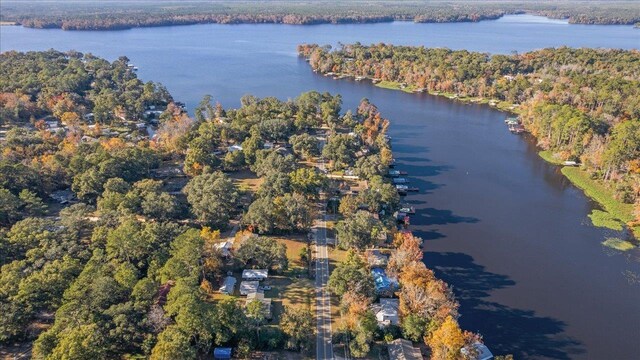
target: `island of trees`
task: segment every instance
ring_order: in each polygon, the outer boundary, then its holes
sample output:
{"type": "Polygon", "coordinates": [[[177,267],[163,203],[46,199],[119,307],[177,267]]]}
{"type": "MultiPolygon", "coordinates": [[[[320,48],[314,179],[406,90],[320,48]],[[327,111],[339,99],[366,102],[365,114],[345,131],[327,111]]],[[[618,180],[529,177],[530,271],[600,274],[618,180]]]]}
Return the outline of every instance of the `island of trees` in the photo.
{"type": "Polygon", "coordinates": [[[366,0],[342,2],[328,0],[311,2],[270,0],[265,2],[247,1],[223,1],[211,3],[169,0],[150,3],[121,1],[93,2],[62,1],[45,3],[37,1],[4,2],[0,22],[15,23],[34,28],[60,28],[68,30],[111,30],[153,26],[183,25],[203,23],[235,24],[242,23],[279,23],[283,24],[360,23],[399,21],[432,22],[465,22],[495,19],[507,14],[531,13],[566,20],[572,23],[589,24],[621,24],[632,25],[640,20],[640,7],[637,2],[628,0],[606,1],[576,1],[572,0],[554,1],[549,0],[543,1],[524,0],[514,1],[476,1],[472,0],[450,1],[434,1],[414,0],[398,2],[383,0],[366,0]]]}
{"type": "Polygon", "coordinates": [[[338,265],[328,281],[332,292],[340,296],[339,306],[343,321],[336,323],[334,342],[359,358],[399,336],[424,345],[432,358],[460,359],[472,354],[481,337],[462,330],[458,324],[458,305],[450,288],[422,264],[421,241],[399,225],[394,213],[400,207],[400,196],[387,175],[393,157],[386,133],[389,123],[369,100],[363,99],[356,110],[343,112],[341,96],[311,91],[289,101],[243,96],[239,109],[224,109],[206,95],[194,111],[195,118],[189,117],[160,84],[140,82],[124,57],[112,62],[76,52],[50,52],[0,53],[0,112],[3,122],[0,150],[0,345],[32,353],[34,359],[111,359],[115,358],[192,359],[210,355],[214,347],[231,346],[237,358],[248,358],[252,351],[310,351],[314,343],[313,281],[309,278],[314,258],[309,235],[320,211],[330,211],[339,240],[331,255],[338,265]],[[239,277],[244,269],[267,269],[270,286],[260,286],[261,294],[275,302],[265,309],[263,298],[241,299],[233,286],[223,294],[224,283],[239,277]],[[372,306],[379,297],[392,297],[397,290],[400,322],[391,326],[379,327],[372,306]],[[372,273],[371,248],[388,255],[387,275],[396,279],[397,289],[377,290],[372,273]]]}
{"type": "Polygon", "coordinates": [[[326,75],[354,77],[358,79],[370,79],[379,85],[414,92],[427,92],[455,99],[487,103],[517,114],[524,127],[536,137],[545,157],[554,162],[574,161],[581,164],[582,171],[576,168],[564,168],[563,172],[603,205],[606,211],[595,211],[591,217],[595,224],[620,229],[626,224],[640,235],[640,75],[640,51],[553,48],[512,55],[491,55],[484,53],[434,48],[395,46],[384,44],[367,46],[356,43],[333,50],[328,46],[299,45],[298,52],[308,60],[313,70],[326,75]]]}

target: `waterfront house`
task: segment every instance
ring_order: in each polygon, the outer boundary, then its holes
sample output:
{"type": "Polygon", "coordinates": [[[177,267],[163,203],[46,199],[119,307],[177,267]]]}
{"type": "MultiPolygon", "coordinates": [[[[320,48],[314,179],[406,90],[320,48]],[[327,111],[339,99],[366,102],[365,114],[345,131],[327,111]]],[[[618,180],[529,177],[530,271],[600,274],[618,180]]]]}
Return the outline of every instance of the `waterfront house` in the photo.
{"type": "Polygon", "coordinates": [[[372,305],[372,309],[375,315],[378,322],[378,327],[386,327],[392,325],[399,325],[399,299],[389,298],[380,298],[378,303],[372,305]]]}
{"type": "Polygon", "coordinates": [[[365,257],[370,267],[386,267],[386,266],[388,262],[389,256],[385,254],[382,254],[380,250],[378,249],[370,249],[365,252],[365,257]]]}
{"type": "Polygon", "coordinates": [[[374,280],[377,295],[378,294],[391,294],[398,288],[398,283],[397,279],[391,278],[387,275],[385,270],[381,268],[374,268],[370,270],[374,280]]]}
{"type": "Polygon", "coordinates": [[[397,339],[390,342],[387,346],[390,360],[423,360],[422,355],[420,349],[414,348],[412,342],[408,340],[404,339],[397,339]]]}
{"type": "MultiPolygon", "coordinates": [[[[473,349],[472,349],[475,354],[473,358],[475,360],[490,360],[494,358],[493,354],[491,352],[488,347],[483,344],[479,342],[477,342],[472,345],[473,349]]],[[[461,349],[461,353],[467,358],[469,357],[470,351],[468,347],[464,347],[466,348],[461,349]]]]}

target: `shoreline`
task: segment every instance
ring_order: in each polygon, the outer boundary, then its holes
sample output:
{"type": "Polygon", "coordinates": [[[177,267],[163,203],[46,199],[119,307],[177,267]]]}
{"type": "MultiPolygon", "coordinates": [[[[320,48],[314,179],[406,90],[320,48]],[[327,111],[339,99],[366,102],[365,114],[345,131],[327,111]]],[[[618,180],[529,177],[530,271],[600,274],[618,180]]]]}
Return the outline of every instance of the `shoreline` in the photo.
{"type": "Polygon", "coordinates": [[[120,31],[141,28],[167,27],[180,26],[213,24],[224,25],[292,25],[303,26],[326,25],[356,25],[375,24],[399,22],[421,24],[444,24],[467,23],[478,23],[486,21],[496,21],[507,16],[529,15],[544,18],[550,21],[565,21],[569,25],[623,26],[638,27],[638,23],[613,20],[609,22],[578,22],[570,17],[554,17],[524,10],[519,10],[496,15],[487,15],[476,17],[466,17],[446,19],[414,18],[398,15],[355,18],[349,17],[341,18],[313,17],[302,20],[298,19],[290,20],[286,15],[273,19],[258,18],[254,19],[247,19],[226,14],[217,14],[213,17],[205,19],[191,19],[173,20],[159,19],[154,21],[139,23],[91,24],[76,24],[83,18],[50,21],[46,19],[32,18],[26,18],[21,22],[17,20],[9,20],[0,22],[1,26],[21,26],[26,28],[39,30],[58,29],[65,31],[120,31]]]}
{"type": "MultiPolygon", "coordinates": [[[[589,216],[593,226],[627,232],[632,241],[621,239],[619,240],[630,244],[635,248],[640,247],[640,225],[631,226],[627,224],[633,220],[633,204],[622,203],[613,196],[610,190],[589,176],[585,171],[577,167],[563,166],[563,161],[554,158],[552,151],[538,148],[538,155],[547,163],[561,167],[561,173],[566,178],[586,196],[598,204],[602,210],[594,209],[589,216]]],[[[515,115],[520,113],[515,105],[493,99],[473,97],[460,97],[454,94],[439,92],[422,91],[412,86],[390,81],[376,81],[371,78],[361,79],[371,81],[373,85],[381,88],[415,94],[424,93],[434,96],[438,96],[465,103],[474,103],[488,105],[495,109],[515,115]]],[[[337,78],[353,78],[353,76],[344,74],[335,74],[337,78]]],[[[618,247],[620,251],[632,250],[628,247],[623,250],[618,247]]],[[[603,242],[605,246],[609,238],[603,242]]]]}

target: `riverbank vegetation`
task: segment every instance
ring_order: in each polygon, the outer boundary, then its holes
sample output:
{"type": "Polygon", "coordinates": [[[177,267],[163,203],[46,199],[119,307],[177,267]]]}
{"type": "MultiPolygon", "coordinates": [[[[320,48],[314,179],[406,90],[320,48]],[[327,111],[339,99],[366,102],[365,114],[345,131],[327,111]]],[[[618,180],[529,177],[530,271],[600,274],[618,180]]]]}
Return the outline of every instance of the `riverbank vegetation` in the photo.
{"type": "Polygon", "coordinates": [[[640,102],[640,53],[636,51],[562,48],[538,50],[522,54],[496,55],[461,50],[437,49],[380,44],[367,46],[356,43],[335,49],[313,45],[301,45],[298,50],[301,56],[307,58],[313,70],[323,74],[371,79],[375,83],[399,83],[401,89],[414,89],[440,95],[445,94],[454,99],[472,99],[494,105],[505,103],[511,111],[518,113],[525,128],[537,138],[539,146],[545,151],[541,156],[554,162],[575,161],[582,164],[581,169],[565,169],[576,180],[580,171],[578,186],[585,189],[603,188],[607,191],[586,191],[604,206],[613,218],[634,227],[639,219],[633,215],[632,207],[640,208],[640,102]]]}
{"type": "Polygon", "coordinates": [[[313,24],[331,23],[335,24],[401,21],[428,22],[472,22],[498,18],[506,14],[532,13],[558,19],[568,19],[569,23],[590,24],[623,24],[632,25],[640,20],[640,7],[636,2],[628,0],[608,1],[577,1],[572,0],[554,1],[534,1],[530,0],[508,1],[476,1],[472,0],[450,1],[434,1],[414,0],[398,2],[383,0],[364,0],[344,2],[332,1],[318,1],[312,2],[271,0],[266,2],[246,1],[225,1],[210,3],[191,1],[159,1],[154,3],[113,1],[107,3],[64,1],[45,3],[37,1],[4,1],[0,21],[13,22],[35,28],[59,28],[67,30],[116,30],[140,27],[199,24],[206,23],[235,24],[248,23],[313,24]]]}

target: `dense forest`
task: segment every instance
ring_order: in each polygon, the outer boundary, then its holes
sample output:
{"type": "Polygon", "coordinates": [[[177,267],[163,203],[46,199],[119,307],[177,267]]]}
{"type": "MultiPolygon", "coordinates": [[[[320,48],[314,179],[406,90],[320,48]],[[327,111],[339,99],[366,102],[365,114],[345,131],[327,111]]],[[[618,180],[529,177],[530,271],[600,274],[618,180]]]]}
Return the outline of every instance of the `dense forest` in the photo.
{"type": "Polygon", "coordinates": [[[37,121],[51,115],[66,124],[75,125],[88,118],[95,122],[104,124],[119,120],[141,120],[145,118],[145,111],[151,107],[163,107],[173,100],[163,85],[150,82],[145,83],[137,78],[134,68],[126,57],[122,57],[111,63],[91,55],[74,52],[63,53],[51,50],[44,52],[32,52],[22,53],[10,51],[0,54],[0,125],[16,123],[30,123],[34,126],[37,121]]]}
{"type": "Polygon", "coordinates": [[[338,247],[350,252],[331,277],[330,286],[342,296],[340,309],[348,321],[336,331],[335,344],[346,343],[354,356],[365,356],[376,343],[404,336],[433,348],[433,357],[461,358],[460,350],[480,340],[479,336],[459,329],[457,303],[450,288],[421,263],[420,240],[399,229],[394,213],[400,206],[400,196],[387,175],[393,157],[386,133],[389,123],[366,98],[354,111],[343,112],[341,96],[311,91],[289,101],[245,95],[239,109],[224,109],[205,95],[191,119],[158,84],[139,82],[122,57],[113,63],[87,55],[49,51],[40,53],[2,53],[1,69],[4,99],[20,99],[20,106],[9,100],[0,104],[5,121],[0,147],[0,345],[27,349],[35,359],[108,359],[128,357],[159,359],[193,359],[208,355],[215,346],[233,346],[236,358],[248,358],[253,350],[308,351],[313,348],[315,323],[309,298],[283,306],[272,321],[265,316],[262,302],[223,294],[217,290],[229,274],[239,275],[243,269],[261,268],[294,282],[308,276],[312,262],[307,241],[298,253],[291,256],[289,246],[306,237],[327,200],[336,202],[338,247]],[[374,245],[392,253],[388,270],[403,285],[399,295],[402,323],[386,329],[378,328],[370,306],[381,295],[372,290],[373,279],[364,251],[374,245]],[[145,106],[163,107],[153,137],[138,128],[117,132],[110,130],[122,126],[124,116],[138,116],[145,106]],[[353,172],[364,185],[361,192],[349,192],[343,180],[328,177],[327,173],[353,172]],[[99,107],[96,97],[109,91],[113,100],[101,105],[103,114],[90,121],[83,116],[99,107]],[[63,123],[55,131],[42,125],[41,115],[63,123]],[[219,245],[232,241],[232,250],[225,254],[219,245]],[[124,105],[132,97],[131,109],[124,105]]]}
{"type": "Polygon", "coordinates": [[[0,21],[13,22],[35,28],[60,28],[68,30],[112,30],[139,27],[212,23],[230,24],[247,23],[269,23],[298,24],[387,22],[396,20],[422,22],[463,22],[495,19],[507,14],[531,13],[566,20],[572,23],[591,24],[634,24],[640,20],[640,5],[636,2],[627,0],[611,1],[587,0],[541,1],[524,0],[512,1],[482,1],[472,0],[450,1],[433,1],[415,0],[396,2],[385,0],[364,0],[344,2],[330,1],[319,1],[309,2],[272,0],[263,2],[251,1],[226,1],[206,3],[193,1],[177,2],[170,0],[150,3],[117,1],[97,2],[70,2],[4,1],[0,21]]]}
{"type": "Polygon", "coordinates": [[[557,48],[510,55],[492,55],[475,52],[400,46],[381,44],[368,46],[354,44],[343,46],[332,51],[329,46],[299,45],[299,53],[308,59],[313,69],[324,74],[338,74],[397,83],[406,89],[447,95],[453,98],[483,99],[494,104],[502,102],[519,114],[524,127],[533,134],[542,148],[551,151],[561,160],[574,160],[582,164],[594,179],[598,179],[614,190],[619,202],[640,204],[640,51],[557,48]]]}

